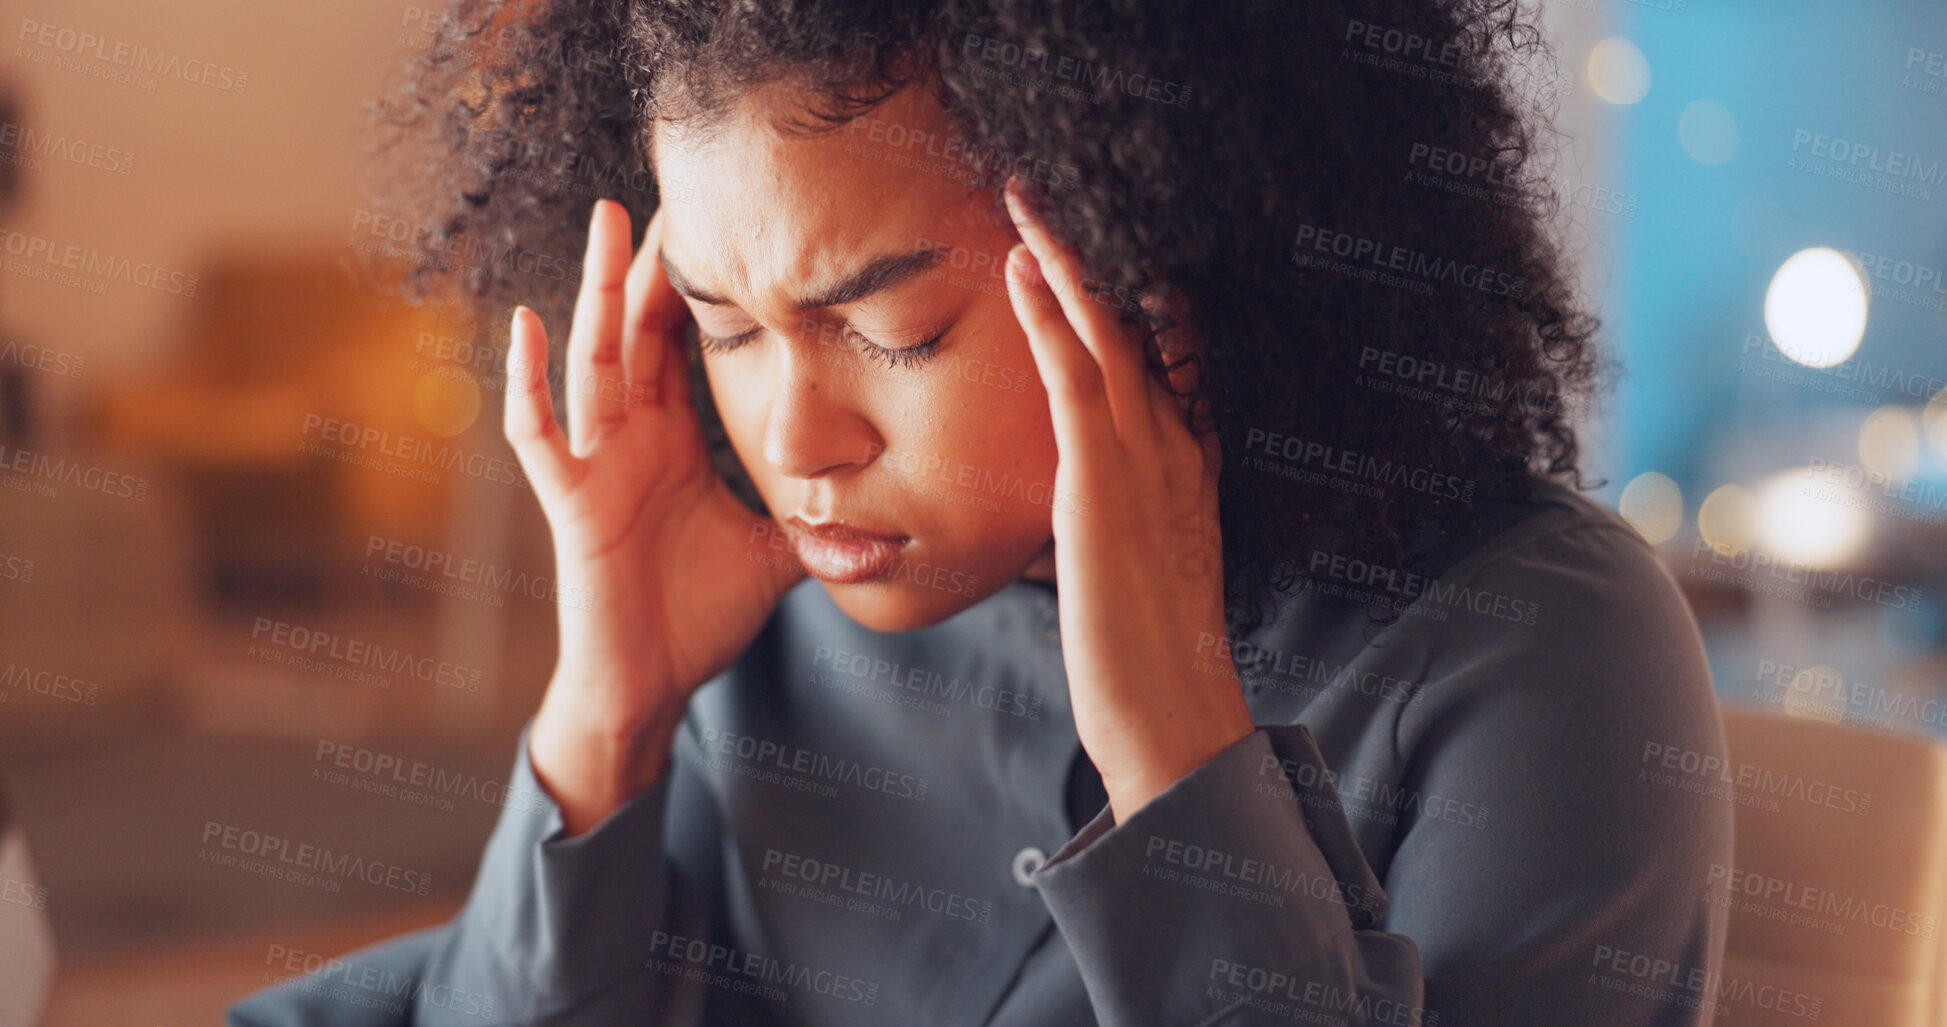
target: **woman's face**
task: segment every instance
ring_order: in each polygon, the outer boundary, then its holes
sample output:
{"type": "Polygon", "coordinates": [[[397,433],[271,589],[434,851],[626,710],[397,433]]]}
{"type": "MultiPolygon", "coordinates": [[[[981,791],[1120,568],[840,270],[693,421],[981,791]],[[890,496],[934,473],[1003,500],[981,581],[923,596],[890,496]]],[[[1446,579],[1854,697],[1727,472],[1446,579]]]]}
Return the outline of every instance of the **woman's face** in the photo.
{"type": "Polygon", "coordinates": [[[1052,581],[1052,498],[1057,455],[1045,392],[1005,287],[1004,258],[1019,237],[1002,208],[965,185],[968,170],[941,109],[928,90],[906,90],[850,124],[817,134],[781,134],[772,119],[801,111],[784,86],[750,92],[731,116],[706,128],[657,123],[653,144],[665,218],[662,259],[699,325],[709,386],[735,450],[779,525],[778,545],[789,544],[849,617],[877,631],[909,630],[949,617],[1022,576],[1052,581]],[[868,533],[877,539],[818,541],[819,530],[829,535],[868,533]]]}

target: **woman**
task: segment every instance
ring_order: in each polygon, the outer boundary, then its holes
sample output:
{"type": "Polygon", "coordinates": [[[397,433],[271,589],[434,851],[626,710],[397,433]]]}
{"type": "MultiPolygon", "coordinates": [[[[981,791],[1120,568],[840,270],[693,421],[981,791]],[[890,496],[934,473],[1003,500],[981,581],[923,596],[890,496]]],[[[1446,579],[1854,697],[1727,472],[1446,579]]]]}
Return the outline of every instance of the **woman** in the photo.
{"type": "MultiPolygon", "coordinates": [[[[1540,44],[1514,5],[1481,1],[1207,4],[559,2],[536,10],[463,7],[420,63],[415,117],[445,126],[453,204],[428,252],[471,236],[546,255],[589,220],[555,420],[544,283],[509,261],[467,278],[482,304],[520,302],[511,323],[505,429],[552,527],[560,582],[592,602],[562,609],[559,665],[515,755],[514,780],[547,800],[501,817],[466,908],[451,924],[348,958],[340,973],[409,979],[398,1022],[905,1024],[1690,1024],[1709,1018],[1724,929],[1710,869],[1730,861],[1730,808],[1645,771],[1651,752],[1723,752],[1697,629],[1671,579],[1628,525],[1579,496],[1575,420],[1601,368],[1546,225],[1550,206],[1513,81],[1540,44]],[[586,206],[573,178],[641,155],[657,188],[586,206]],[[535,174],[531,157],[559,149],[578,170],[535,174]]],[[[280,1022],[289,987],[238,1007],[236,1022],[280,1022]]],[[[370,1016],[341,996],[308,1017],[370,1016]]]]}

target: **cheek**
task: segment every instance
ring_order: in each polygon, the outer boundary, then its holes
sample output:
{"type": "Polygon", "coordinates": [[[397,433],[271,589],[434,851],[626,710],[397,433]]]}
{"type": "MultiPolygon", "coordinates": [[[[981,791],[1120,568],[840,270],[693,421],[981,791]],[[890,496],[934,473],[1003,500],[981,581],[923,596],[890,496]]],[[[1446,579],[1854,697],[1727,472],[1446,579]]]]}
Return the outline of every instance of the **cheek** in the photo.
{"type": "Polygon", "coordinates": [[[722,423],[733,440],[739,437],[744,427],[752,423],[757,408],[740,404],[740,398],[753,395],[747,376],[740,376],[724,368],[721,364],[706,357],[703,361],[705,374],[714,406],[722,423]]]}
{"type": "Polygon", "coordinates": [[[1051,482],[1057,459],[1057,449],[1045,390],[1026,337],[1014,315],[1011,304],[1002,299],[985,312],[987,344],[956,368],[961,392],[968,402],[983,407],[981,415],[988,463],[997,471],[1010,470],[1036,480],[1051,482]]]}
{"type": "Polygon", "coordinates": [[[766,413],[764,400],[769,386],[761,377],[746,370],[740,373],[736,368],[738,364],[757,366],[755,361],[726,361],[704,358],[704,367],[713,403],[733,449],[767,502],[776,500],[768,464],[761,457],[761,445],[766,413]]]}
{"type": "Polygon", "coordinates": [[[1021,545],[1037,546],[1052,528],[1045,497],[1053,487],[1059,458],[1046,398],[1026,341],[1007,307],[1005,325],[990,324],[979,345],[967,345],[943,354],[924,405],[925,419],[906,423],[910,450],[936,453],[941,460],[932,485],[951,493],[959,501],[937,504],[936,515],[956,526],[952,533],[964,541],[976,538],[1005,550],[1021,545]]]}
{"type": "Polygon", "coordinates": [[[1045,394],[1038,379],[1029,379],[1020,392],[997,392],[983,416],[985,427],[982,437],[983,460],[991,469],[1050,483],[1057,464],[1058,452],[1045,394]]]}

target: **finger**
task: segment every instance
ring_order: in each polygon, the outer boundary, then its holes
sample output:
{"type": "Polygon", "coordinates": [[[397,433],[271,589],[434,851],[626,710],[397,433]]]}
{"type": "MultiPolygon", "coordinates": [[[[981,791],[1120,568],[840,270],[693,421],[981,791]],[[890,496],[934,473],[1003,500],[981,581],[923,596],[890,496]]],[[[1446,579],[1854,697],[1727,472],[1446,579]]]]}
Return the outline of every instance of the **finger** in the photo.
{"type": "Polygon", "coordinates": [[[674,331],[685,311],[681,298],[669,284],[660,262],[665,208],[659,208],[646,228],[643,243],[630,268],[625,288],[625,316],[622,342],[625,374],[637,403],[652,404],[662,402],[659,389],[668,349],[678,348],[674,331]]]}
{"type": "Polygon", "coordinates": [[[1011,178],[1006,191],[1010,212],[1023,240],[1033,254],[1068,320],[1101,369],[1114,422],[1119,432],[1132,439],[1144,433],[1153,439],[1156,424],[1150,411],[1149,391],[1145,381],[1149,376],[1140,346],[1133,341],[1132,332],[1106,305],[1093,299],[1084,288],[1085,273],[1078,255],[1056,239],[1032,209],[1019,178],[1011,178]]]}
{"type": "Polygon", "coordinates": [[[545,330],[538,315],[523,305],[514,310],[506,377],[503,431],[535,490],[551,496],[561,494],[569,484],[574,457],[556,419],[547,378],[548,354],[545,330]]]}
{"type": "Polygon", "coordinates": [[[1197,477],[1202,487],[1214,485],[1221,467],[1221,456],[1218,433],[1214,431],[1199,432],[1193,423],[1189,408],[1190,398],[1176,395],[1152,375],[1152,411],[1157,419],[1161,445],[1169,452],[1180,454],[1197,472],[1197,477]]]}
{"type": "Polygon", "coordinates": [[[664,213],[659,207],[646,226],[642,244],[633,257],[625,282],[624,318],[622,332],[622,346],[625,377],[632,387],[646,387],[661,364],[654,349],[644,350],[642,344],[645,340],[644,307],[648,292],[648,275],[659,248],[658,236],[664,213]]]}
{"type": "Polygon", "coordinates": [[[1156,375],[1147,374],[1149,405],[1160,436],[1168,444],[1194,439],[1195,433],[1189,410],[1190,396],[1176,394],[1173,389],[1183,386],[1173,378],[1168,385],[1156,375]]]}
{"type": "Polygon", "coordinates": [[[629,281],[623,285],[623,321],[621,325],[621,365],[631,393],[641,397],[641,401],[648,401],[648,392],[662,369],[662,346],[665,340],[658,337],[648,305],[650,301],[650,277],[656,273],[656,253],[662,249],[662,209],[658,207],[643,230],[643,244],[629,267],[629,281]]]}
{"type": "Polygon", "coordinates": [[[567,356],[568,376],[567,389],[571,450],[577,455],[585,455],[595,441],[627,418],[626,383],[621,360],[621,330],[625,280],[630,257],[627,209],[611,200],[597,200],[592,214],[582,282],[573,318],[567,356]]]}
{"type": "Polygon", "coordinates": [[[1027,246],[1017,244],[1009,253],[1006,266],[1007,280],[1016,315],[1026,332],[1040,377],[1050,398],[1051,414],[1061,458],[1065,460],[1078,458],[1087,453],[1100,453],[1105,446],[1119,447],[1099,366],[1061,311],[1027,246]]]}
{"type": "Polygon", "coordinates": [[[1154,306],[1146,299],[1144,309],[1165,314],[1171,326],[1158,337],[1159,358],[1167,369],[1167,380],[1155,375],[1149,376],[1155,401],[1152,407],[1166,445],[1181,447],[1193,446],[1200,450],[1205,481],[1213,481],[1222,465],[1218,436],[1214,428],[1199,430],[1194,414],[1193,406],[1204,368],[1202,361],[1205,350],[1200,335],[1188,319],[1187,305],[1179,292],[1172,291],[1154,306]]]}

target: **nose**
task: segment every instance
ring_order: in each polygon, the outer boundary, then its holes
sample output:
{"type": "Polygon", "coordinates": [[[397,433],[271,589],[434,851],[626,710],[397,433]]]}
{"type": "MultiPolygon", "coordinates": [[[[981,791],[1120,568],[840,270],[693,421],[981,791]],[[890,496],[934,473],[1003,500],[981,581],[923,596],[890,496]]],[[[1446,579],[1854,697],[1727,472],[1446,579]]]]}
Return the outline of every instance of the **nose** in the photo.
{"type": "Polygon", "coordinates": [[[868,464],[883,447],[869,419],[854,404],[854,369],[826,358],[825,347],[787,343],[770,347],[774,364],[772,397],[767,411],[762,450],[764,459],[783,477],[810,479],[868,464]]]}

